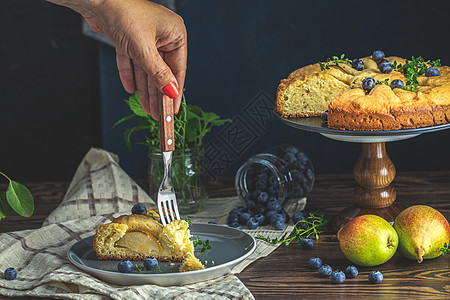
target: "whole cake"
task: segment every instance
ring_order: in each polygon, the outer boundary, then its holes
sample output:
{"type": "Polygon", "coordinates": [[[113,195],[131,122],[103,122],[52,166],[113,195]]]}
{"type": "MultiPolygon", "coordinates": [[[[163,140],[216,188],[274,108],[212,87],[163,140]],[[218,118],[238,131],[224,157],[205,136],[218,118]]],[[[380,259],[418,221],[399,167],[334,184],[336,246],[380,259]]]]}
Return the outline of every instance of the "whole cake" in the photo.
{"type": "Polygon", "coordinates": [[[348,130],[390,130],[414,128],[438,125],[448,123],[450,119],[450,68],[446,66],[440,66],[440,61],[426,61],[419,57],[408,60],[398,57],[386,57],[382,51],[375,51],[372,56],[351,61],[343,56],[330,58],[325,62],[311,65],[301,68],[291,73],[288,78],[281,81],[277,91],[276,111],[283,117],[287,118],[321,116],[327,110],[327,122],[329,128],[348,130]]]}
{"type": "Polygon", "coordinates": [[[100,225],[95,232],[93,248],[99,260],[119,260],[123,259],[134,260],[143,260],[151,256],[155,258],[159,261],[182,262],[179,271],[186,271],[201,269],[205,268],[201,263],[194,255],[194,248],[193,243],[190,239],[191,236],[188,223],[184,220],[175,220],[163,227],[157,210],[148,210],[143,214],[139,214],[123,215],[114,219],[111,223],[100,225]]]}

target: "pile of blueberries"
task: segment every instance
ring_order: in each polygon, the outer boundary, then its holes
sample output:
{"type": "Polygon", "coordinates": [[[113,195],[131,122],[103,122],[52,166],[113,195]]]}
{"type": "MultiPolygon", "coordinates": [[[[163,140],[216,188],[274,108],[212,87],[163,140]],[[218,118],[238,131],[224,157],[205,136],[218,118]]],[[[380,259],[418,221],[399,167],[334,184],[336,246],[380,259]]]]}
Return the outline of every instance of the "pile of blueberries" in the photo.
{"type": "MultiPolygon", "coordinates": [[[[312,257],[309,261],[309,267],[316,269],[318,269],[318,273],[320,277],[330,277],[331,282],[335,284],[341,284],[347,279],[355,278],[358,274],[358,269],[354,266],[348,266],[344,272],[337,270],[333,270],[328,264],[323,264],[321,259],[318,257],[312,257]]],[[[381,283],[383,280],[383,274],[378,271],[373,271],[368,275],[368,279],[370,283],[377,284],[381,283]]]]}
{"type": "MultiPolygon", "coordinates": [[[[261,164],[254,164],[248,169],[246,179],[248,192],[244,199],[245,206],[239,207],[230,211],[227,220],[227,224],[232,227],[240,229],[245,226],[249,229],[255,229],[259,226],[271,224],[277,230],[283,230],[285,225],[291,219],[280,203],[283,195],[279,195],[280,185],[278,179],[269,168],[261,164]]],[[[314,181],[314,173],[311,161],[308,158],[299,148],[291,145],[280,145],[274,149],[273,154],[282,159],[276,166],[281,174],[285,175],[286,184],[285,187],[285,202],[292,198],[301,198],[307,195],[311,191],[314,181]]]]}

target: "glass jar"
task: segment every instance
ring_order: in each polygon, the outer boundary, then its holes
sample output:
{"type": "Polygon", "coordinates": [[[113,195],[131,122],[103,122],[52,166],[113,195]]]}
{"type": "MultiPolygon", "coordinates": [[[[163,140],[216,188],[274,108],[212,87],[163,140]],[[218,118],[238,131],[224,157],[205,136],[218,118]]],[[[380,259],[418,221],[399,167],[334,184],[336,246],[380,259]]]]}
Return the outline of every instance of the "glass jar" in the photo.
{"type": "Polygon", "coordinates": [[[275,198],[277,202],[283,205],[292,199],[298,200],[308,195],[314,184],[314,180],[315,176],[312,162],[300,148],[296,146],[283,144],[275,147],[264,153],[258,154],[250,158],[238,169],[235,179],[235,186],[238,196],[249,208],[269,202],[275,198]],[[266,192],[269,199],[265,199],[266,195],[261,195],[262,192],[266,192]]]}
{"type": "MultiPolygon", "coordinates": [[[[203,153],[193,151],[187,149],[185,150],[174,150],[172,160],[172,181],[176,195],[179,212],[183,215],[194,213],[200,210],[208,198],[204,181],[205,181],[203,159],[203,153]]],[[[150,162],[148,171],[149,189],[149,194],[156,202],[158,190],[163,179],[164,165],[162,154],[160,151],[153,151],[148,154],[150,162]]]]}

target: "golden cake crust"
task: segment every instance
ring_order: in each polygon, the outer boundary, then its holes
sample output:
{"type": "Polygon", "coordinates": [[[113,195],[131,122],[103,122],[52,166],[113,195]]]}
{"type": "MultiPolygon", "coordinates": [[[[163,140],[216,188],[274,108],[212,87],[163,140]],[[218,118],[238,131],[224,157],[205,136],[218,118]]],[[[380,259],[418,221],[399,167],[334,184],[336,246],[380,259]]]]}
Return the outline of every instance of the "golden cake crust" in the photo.
{"type": "MultiPolygon", "coordinates": [[[[372,77],[377,81],[400,79],[406,83],[406,79],[401,72],[393,71],[388,74],[381,73],[376,62],[367,57],[362,59],[365,65],[365,69],[361,71],[354,70],[349,64],[341,63],[337,66],[331,65],[329,70],[321,71],[318,64],[307,66],[291,73],[288,78],[281,81],[277,91],[276,111],[283,117],[297,117],[320,116],[323,111],[328,110],[328,127],[333,129],[352,130],[391,130],[417,128],[438,125],[448,123],[450,119],[450,68],[446,66],[436,67],[440,72],[440,76],[432,77],[420,76],[418,79],[419,83],[417,91],[413,91],[401,89],[392,89],[384,84],[378,85],[367,94],[361,87],[363,78],[372,77]],[[299,105],[297,111],[288,109],[296,106],[291,103],[301,103],[301,99],[289,99],[287,91],[291,89],[298,89],[297,95],[301,95],[308,101],[314,104],[315,98],[308,99],[308,94],[312,94],[313,88],[328,89],[326,96],[316,91],[314,97],[320,98],[321,104],[317,106],[316,112],[311,112],[299,105]],[[315,79],[320,78],[324,81],[321,86],[314,86],[315,79]],[[340,81],[345,87],[337,85],[336,80],[340,81]]],[[[404,64],[405,60],[399,57],[389,57],[385,60],[404,64]]]]}
{"type": "Polygon", "coordinates": [[[120,260],[124,259],[133,260],[144,260],[151,255],[159,261],[179,262],[183,262],[180,271],[184,271],[204,268],[200,261],[194,257],[194,248],[187,222],[184,220],[176,220],[163,227],[159,220],[160,220],[157,210],[147,210],[145,215],[132,214],[119,216],[110,223],[101,225],[97,229],[94,238],[93,248],[99,260],[120,260]]]}

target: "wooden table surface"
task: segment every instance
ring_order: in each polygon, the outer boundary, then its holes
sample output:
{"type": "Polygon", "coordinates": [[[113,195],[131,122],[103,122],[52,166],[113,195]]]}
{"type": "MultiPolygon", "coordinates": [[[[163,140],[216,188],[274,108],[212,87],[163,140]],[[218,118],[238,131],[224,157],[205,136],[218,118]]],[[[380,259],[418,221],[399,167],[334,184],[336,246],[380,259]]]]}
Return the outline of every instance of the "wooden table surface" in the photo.
{"type": "MultiPolygon", "coordinates": [[[[384,298],[388,299],[409,298],[450,299],[450,255],[425,261],[421,264],[401,257],[398,253],[387,263],[376,267],[358,267],[360,273],[355,279],[348,279],[342,284],[332,284],[328,278],[320,278],[316,271],[307,267],[309,258],[317,256],[334,269],[344,269],[351,264],[340,251],[336,236],[330,232],[320,236],[313,249],[303,250],[296,244],[281,246],[270,255],[255,262],[237,275],[257,299],[280,299],[291,298],[316,299],[320,297],[330,297],[342,299],[355,298],[384,298]],[[368,273],[373,270],[380,270],[385,277],[382,284],[375,285],[368,282],[368,273]]],[[[422,204],[431,206],[442,212],[450,221],[450,171],[435,171],[431,172],[417,172],[399,173],[393,182],[397,190],[397,202],[407,205],[422,204]]],[[[331,175],[317,175],[314,189],[308,197],[307,210],[320,210],[330,216],[353,204],[353,190],[355,185],[352,174],[333,174],[331,175]]],[[[29,219],[11,216],[0,222],[0,232],[34,228],[39,228],[47,215],[56,207],[63,197],[69,182],[43,182],[41,183],[25,183],[35,197],[36,209],[35,214],[29,219]]],[[[212,185],[210,193],[211,197],[235,194],[232,181],[228,178],[212,185]]]]}

